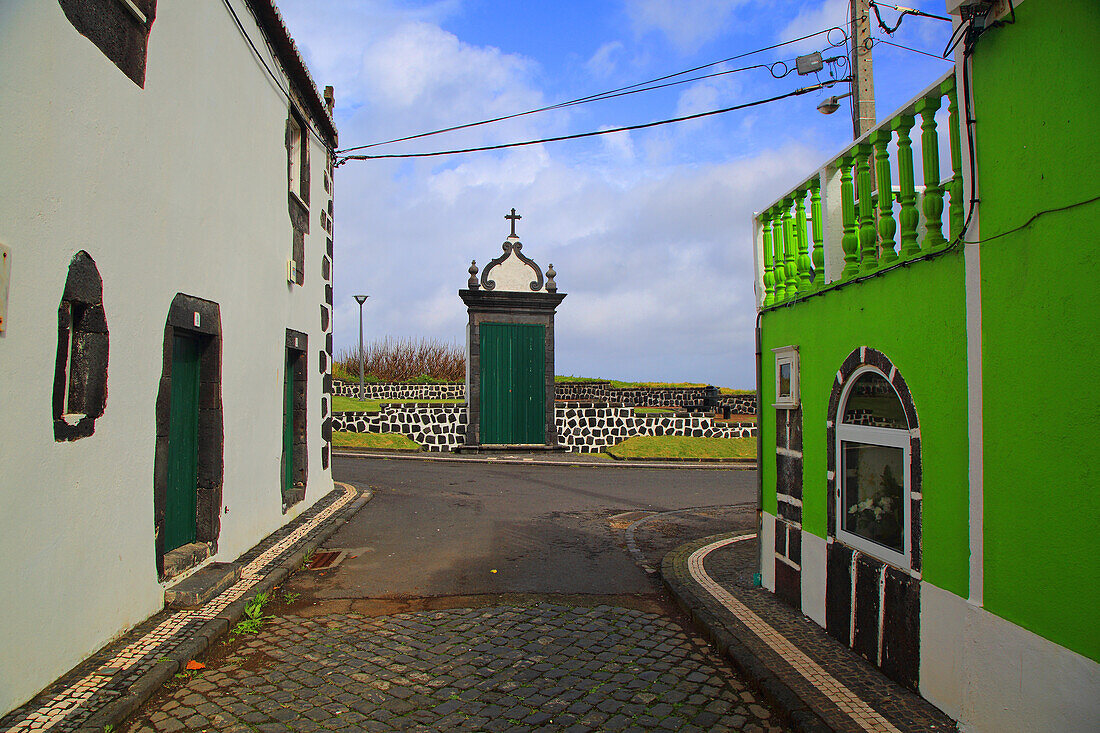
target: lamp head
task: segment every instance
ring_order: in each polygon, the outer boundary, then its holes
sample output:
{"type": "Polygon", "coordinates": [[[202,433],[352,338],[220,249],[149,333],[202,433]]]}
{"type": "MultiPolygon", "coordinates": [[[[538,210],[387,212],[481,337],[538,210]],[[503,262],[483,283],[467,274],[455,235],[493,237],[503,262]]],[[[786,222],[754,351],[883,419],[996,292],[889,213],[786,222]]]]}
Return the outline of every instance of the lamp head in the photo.
{"type": "Polygon", "coordinates": [[[367,295],[355,295],[354,297],[357,302],[361,305],[362,305],[369,296],[367,295]]]}
{"type": "Polygon", "coordinates": [[[817,106],[817,110],[823,114],[829,115],[835,112],[839,107],[839,100],[837,96],[830,96],[821,101],[817,106]]]}

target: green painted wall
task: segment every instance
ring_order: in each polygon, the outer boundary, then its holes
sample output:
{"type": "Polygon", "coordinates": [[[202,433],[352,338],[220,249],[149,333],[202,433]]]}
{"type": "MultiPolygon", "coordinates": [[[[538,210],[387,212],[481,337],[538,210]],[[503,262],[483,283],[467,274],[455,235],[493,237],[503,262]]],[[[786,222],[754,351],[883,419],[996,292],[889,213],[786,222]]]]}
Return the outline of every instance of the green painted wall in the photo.
{"type": "MultiPolygon", "coordinates": [[[[1100,255],[1095,248],[1100,201],[1066,211],[1047,214],[1023,230],[991,241],[981,247],[983,341],[985,606],[988,610],[1095,660],[1100,659],[1100,636],[1095,627],[1100,600],[1100,474],[1096,467],[1100,434],[1100,381],[1097,376],[1100,311],[1100,255]]],[[[1016,24],[986,32],[976,48],[973,73],[983,240],[1019,226],[1038,211],[1065,206],[1096,196],[1100,179],[1100,4],[1093,0],[1031,0],[1018,7],[1016,24]]]]}
{"type": "Polygon", "coordinates": [[[763,365],[762,402],[764,510],[775,514],[775,459],[774,360],[771,349],[793,344],[800,348],[800,387],[803,416],[803,529],[824,538],[826,532],[826,416],[835,374],[850,351],[861,346],[875,347],[890,358],[908,382],[920,420],[923,460],[923,579],[960,596],[967,596],[969,551],[967,474],[968,464],[966,348],[962,254],[952,253],[808,299],[799,304],[766,312],[762,318],[763,365]]]}

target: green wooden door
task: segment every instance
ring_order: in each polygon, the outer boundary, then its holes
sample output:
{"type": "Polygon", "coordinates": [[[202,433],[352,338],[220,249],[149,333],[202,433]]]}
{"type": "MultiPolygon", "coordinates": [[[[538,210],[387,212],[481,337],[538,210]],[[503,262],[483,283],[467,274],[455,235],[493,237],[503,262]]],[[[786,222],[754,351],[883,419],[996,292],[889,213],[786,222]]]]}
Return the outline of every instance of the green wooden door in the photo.
{"type": "Polygon", "coordinates": [[[282,478],[282,488],[284,497],[293,487],[293,477],[294,473],[293,456],[294,452],[293,448],[294,432],[293,428],[294,386],[294,378],[296,354],[288,349],[286,354],[283,396],[283,425],[282,458],[283,473],[282,478]]]}
{"type": "Polygon", "coordinates": [[[201,344],[197,339],[176,334],[173,345],[169,423],[168,465],[164,547],[166,552],[196,540],[196,517],[198,450],[198,420],[201,344]]]}
{"type": "Polygon", "coordinates": [[[540,325],[483,323],[480,327],[480,365],[481,387],[480,418],[481,442],[488,444],[544,444],[546,423],[545,364],[545,327],[540,325]]]}

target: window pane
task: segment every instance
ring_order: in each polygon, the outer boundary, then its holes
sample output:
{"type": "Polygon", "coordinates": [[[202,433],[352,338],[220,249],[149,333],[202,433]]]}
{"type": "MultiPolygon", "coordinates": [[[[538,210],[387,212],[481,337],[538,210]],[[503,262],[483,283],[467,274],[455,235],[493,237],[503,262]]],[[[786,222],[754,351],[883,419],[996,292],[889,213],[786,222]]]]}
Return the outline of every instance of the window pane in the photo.
{"type": "Polygon", "coordinates": [[[847,424],[902,429],[909,429],[902,404],[891,384],[878,373],[869,371],[862,374],[856,381],[849,392],[845,406],[842,421],[847,424]]]}
{"type": "Polygon", "coordinates": [[[792,366],[789,362],[779,363],[779,397],[787,397],[791,396],[791,370],[792,366]]]}
{"type": "Polygon", "coordinates": [[[904,491],[904,451],[900,448],[846,442],[842,442],[843,461],[842,524],[844,530],[898,552],[903,553],[904,491]]]}

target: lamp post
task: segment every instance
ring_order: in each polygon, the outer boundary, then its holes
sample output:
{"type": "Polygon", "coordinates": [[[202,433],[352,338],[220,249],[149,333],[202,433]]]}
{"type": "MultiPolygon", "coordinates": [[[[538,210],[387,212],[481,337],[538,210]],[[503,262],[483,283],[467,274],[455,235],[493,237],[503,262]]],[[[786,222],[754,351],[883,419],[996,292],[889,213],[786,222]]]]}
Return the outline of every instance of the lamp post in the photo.
{"type": "Polygon", "coordinates": [[[363,305],[365,301],[369,296],[367,295],[355,295],[354,297],[359,305],[359,399],[363,401],[364,393],[364,361],[363,338],[363,305]]]}

